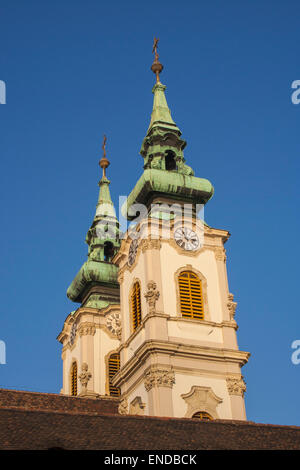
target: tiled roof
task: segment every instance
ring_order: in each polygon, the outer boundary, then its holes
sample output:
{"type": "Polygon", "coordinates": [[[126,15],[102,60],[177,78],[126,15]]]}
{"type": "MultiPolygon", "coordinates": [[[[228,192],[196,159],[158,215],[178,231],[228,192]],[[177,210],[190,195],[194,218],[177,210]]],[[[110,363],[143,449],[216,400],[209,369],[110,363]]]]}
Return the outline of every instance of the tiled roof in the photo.
{"type": "Polygon", "coordinates": [[[10,390],[0,389],[0,410],[7,408],[9,409],[20,408],[24,410],[34,410],[70,412],[93,412],[101,414],[114,413],[118,413],[118,408],[119,400],[111,397],[101,397],[101,399],[91,399],[76,397],[47,393],[42,393],[10,390]]]}
{"type": "Polygon", "coordinates": [[[58,395],[0,390],[0,449],[46,449],[53,448],[74,449],[133,450],[160,450],[249,449],[300,449],[300,427],[268,425],[229,420],[205,422],[189,419],[147,417],[118,415],[116,409],[118,401],[113,399],[105,398],[95,400],[80,398],[66,397],[58,395]]]}

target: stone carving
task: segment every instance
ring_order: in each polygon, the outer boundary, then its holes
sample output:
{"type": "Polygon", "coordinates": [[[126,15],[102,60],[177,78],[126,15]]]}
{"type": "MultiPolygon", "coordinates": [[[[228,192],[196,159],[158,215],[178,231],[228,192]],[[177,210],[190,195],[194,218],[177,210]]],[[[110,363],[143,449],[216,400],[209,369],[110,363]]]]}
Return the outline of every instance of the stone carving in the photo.
{"type": "Polygon", "coordinates": [[[225,253],[226,253],[224,249],[220,247],[217,247],[214,249],[215,253],[216,260],[220,261],[224,261],[225,263],[226,259],[226,255],[225,253]]]}
{"type": "Polygon", "coordinates": [[[187,405],[187,411],[185,416],[190,418],[196,413],[200,411],[206,412],[211,415],[215,419],[219,418],[216,409],[218,405],[222,402],[222,399],[215,395],[213,391],[210,387],[196,386],[192,386],[190,392],[186,394],[182,394],[181,396],[185,401],[187,405]]]}
{"type": "Polygon", "coordinates": [[[236,308],[238,303],[233,301],[234,297],[234,295],[230,293],[228,295],[228,301],[227,305],[229,312],[231,321],[232,320],[234,320],[236,308]]]}
{"type": "Polygon", "coordinates": [[[115,312],[113,313],[112,313],[106,317],[106,325],[109,330],[112,334],[116,336],[120,339],[121,337],[121,331],[122,331],[121,327],[121,323],[120,314],[116,312],[115,312]]]}
{"type": "Polygon", "coordinates": [[[128,402],[126,398],[122,399],[119,405],[118,410],[119,414],[123,415],[127,415],[128,413],[128,402]]]}
{"type": "Polygon", "coordinates": [[[172,370],[162,369],[158,369],[154,370],[150,370],[145,374],[144,383],[146,391],[149,392],[154,386],[161,387],[167,387],[172,388],[175,382],[175,375],[173,371],[172,370]]]}
{"type": "Polygon", "coordinates": [[[82,391],[81,393],[83,394],[87,392],[87,385],[92,376],[92,374],[88,371],[88,367],[87,363],[82,363],[82,367],[81,365],[82,371],[80,375],[79,374],[79,379],[81,383],[82,387],[82,391]]]}
{"type": "Polygon", "coordinates": [[[158,239],[142,239],[140,243],[140,244],[143,254],[146,250],[151,249],[160,249],[161,247],[161,241],[158,239]]]}
{"type": "Polygon", "coordinates": [[[243,397],[245,392],[246,392],[246,385],[243,379],[243,376],[239,377],[231,376],[226,378],[227,383],[228,391],[230,395],[238,395],[243,397]]]}
{"type": "Polygon", "coordinates": [[[142,400],[140,396],[136,396],[131,402],[129,408],[129,414],[132,415],[144,415],[144,411],[146,406],[146,404],[142,402],[142,400]]]}
{"type": "Polygon", "coordinates": [[[96,329],[95,325],[94,323],[86,322],[80,325],[78,330],[80,336],[89,335],[95,335],[96,329]]]}
{"type": "Polygon", "coordinates": [[[77,324],[75,321],[72,325],[70,333],[69,342],[70,346],[72,346],[74,344],[76,336],[77,330],[77,324]]]}
{"type": "Polygon", "coordinates": [[[149,313],[154,313],[155,311],[155,306],[158,299],[160,295],[159,291],[157,291],[157,287],[155,282],[153,281],[149,281],[147,285],[148,290],[147,291],[144,295],[148,304],[149,304],[149,313]]]}

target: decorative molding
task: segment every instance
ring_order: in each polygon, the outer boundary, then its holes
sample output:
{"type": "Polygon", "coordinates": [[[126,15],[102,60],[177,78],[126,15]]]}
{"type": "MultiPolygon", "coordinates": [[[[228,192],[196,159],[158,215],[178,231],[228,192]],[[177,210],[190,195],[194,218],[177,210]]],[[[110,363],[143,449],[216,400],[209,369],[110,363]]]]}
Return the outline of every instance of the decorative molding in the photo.
{"type": "Polygon", "coordinates": [[[226,378],[228,391],[230,395],[235,395],[242,396],[243,398],[245,391],[246,393],[246,385],[243,379],[243,376],[239,377],[234,376],[230,376],[226,378]]]}
{"type": "Polygon", "coordinates": [[[224,248],[220,247],[214,247],[215,257],[217,261],[221,261],[225,262],[226,260],[226,252],[224,248]]]}
{"type": "MultiPolygon", "coordinates": [[[[140,367],[141,363],[146,361],[151,355],[155,354],[159,355],[161,354],[165,355],[169,354],[173,356],[175,354],[178,358],[178,362],[184,361],[188,358],[193,358],[193,360],[213,361],[220,363],[220,368],[229,363],[236,364],[241,367],[247,363],[251,353],[243,351],[217,347],[213,346],[211,347],[179,343],[175,341],[145,340],[143,343],[127,361],[113,378],[113,385],[119,387],[123,385],[126,381],[126,378],[137,371],[140,367]]],[[[117,351],[120,352],[126,348],[130,347],[131,341],[122,344],[117,351]]],[[[163,365],[159,366],[163,369],[163,365]]]]}
{"type": "Polygon", "coordinates": [[[154,387],[165,387],[172,388],[175,383],[175,375],[173,370],[167,369],[150,369],[145,375],[144,379],[144,383],[146,391],[148,392],[154,387]]]}
{"type": "Polygon", "coordinates": [[[168,319],[169,321],[180,322],[191,323],[198,324],[215,327],[217,328],[221,328],[225,327],[230,328],[237,330],[237,323],[234,321],[223,321],[219,323],[207,320],[201,320],[201,323],[199,320],[191,318],[177,317],[169,317],[168,319]]]}
{"type": "Polygon", "coordinates": [[[147,291],[144,295],[149,306],[149,313],[155,313],[155,306],[158,299],[160,295],[160,293],[157,289],[157,286],[155,282],[153,281],[149,281],[147,285],[148,290],[147,291]]]}
{"type": "Polygon", "coordinates": [[[229,312],[230,316],[230,320],[234,320],[236,308],[237,306],[237,302],[234,302],[233,299],[234,299],[234,295],[230,293],[228,295],[228,301],[227,305],[229,312]]]}
{"type": "Polygon", "coordinates": [[[86,335],[95,335],[96,330],[96,326],[95,323],[89,322],[84,322],[79,325],[78,330],[80,337],[86,335]]]}
{"type": "Polygon", "coordinates": [[[136,396],[131,402],[129,408],[129,414],[132,415],[144,415],[146,404],[142,402],[142,400],[140,396],[136,396]]]}
{"type": "Polygon", "coordinates": [[[121,334],[122,330],[121,325],[120,313],[119,312],[116,312],[112,313],[106,317],[106,326],[111,333],[119,339],[121,339],[121,334]]]}
{"type": "Polygon", "coordinates": [[[158,249],[158,251],[161,247],[161,240],[159,239],[154,239],[148,238],[150,239],[141,239],[140,243],[140,247],[143,253],[147,250],[150,249],[158,249]]]}
{"type": "Polygon", "coordinates": [[[127,415],[128,413],[128,402],[126,398],[123,398],[120,403],[118,409],[119,414],[123,415],[127,415]]]}
{"type": "Polygon", "coordinates": [[[218,405],[223,401],[220,397],[216,396],[212,389],[210,387],[196,386],[192,386],[190,392],[186,394],[182,394],[181,396],[187,404],[187,411],[185,417],[191,418],[196,412],[203,411],[208,413],[215,419],[219,418],[218,414],[216,410],[218,405]]]}
{"type": "Polygon", "coordinates": [[[82,371],[80,375],[79,374],[79,379],[81,383],[82,389],[81,393],[85,395],[87,391],[87,387],[88,383],[92,376],[91,372],[88,371],[88,364],[84,362],[81,367],[82,371]]]}

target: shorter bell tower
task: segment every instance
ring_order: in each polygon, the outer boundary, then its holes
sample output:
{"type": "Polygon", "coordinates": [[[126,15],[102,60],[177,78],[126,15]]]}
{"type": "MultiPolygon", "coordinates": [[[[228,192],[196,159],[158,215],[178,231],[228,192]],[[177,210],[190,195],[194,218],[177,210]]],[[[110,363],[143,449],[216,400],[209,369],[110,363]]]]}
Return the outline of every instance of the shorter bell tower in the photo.
{"type": "Polygon", "coordinates": [[[119,224],[111,198],[109,187],[110,183],[106,175],[106,170],[110,163],[106,156],[106,139],[104,135],[103,148],[103,156],[99,163],[103,171],[102,177],[99,182],[100,191],[94,219],[86,237],[86,242],[88,246],[88,257],[68,289],[67,294],[68,298],[74,302],[79,303],[79,307],[68,315],[58,339],[63,345],[62,353],[63,365],[63,384],[62,393],[75,396],[95,397],[108,395],[112,397],[119,397],[120,389],[111,385],[111,378],[119,369],[120,363],[118,350],[120,341],[121,324],[120,315],[120,297],[119,284],[117,279],[118,269],[112,261],[120,246],[120,235],[119,224]]]}

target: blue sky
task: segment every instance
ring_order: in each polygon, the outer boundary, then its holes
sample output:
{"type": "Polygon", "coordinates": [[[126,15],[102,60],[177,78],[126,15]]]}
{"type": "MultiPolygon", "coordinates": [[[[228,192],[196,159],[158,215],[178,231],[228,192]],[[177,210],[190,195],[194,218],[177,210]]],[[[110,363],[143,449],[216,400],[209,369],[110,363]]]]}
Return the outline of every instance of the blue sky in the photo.
{"type": "Polygon", "coordinates": [[[154,77],[151,71],[153,35],[160,37],[160,58],[165,67],[162,76],[173,117],[188,143],[184,156],[199,176],[208,178],[215,186],[215,195],[206,207],[205,218],[210,225],[229,230],[232,236],[227,245],[229,286],[237,302],[238,339],[240,348],[252,353],[249,363],[243,370],[247,385],[246,406],[248,419],[259,422],[300,425],[299,390],[300,367],[291,363],[291,343],[300,337],[298,296],[299,234],[299,138],[300,106],[291,103],[291,83],[299,78],[300,6],[298,1],[163,1],[158,4],[133,1],[32,1],[0,0],[1,30],[0,80],[6,81],[7,105],[0,105],[1,204],[0,263],[1,305],[0,314],[0,339],[7,343],[7,365],[0,365],[0,387],[59,393],[62,379],[61,347],[56,338],[67,315],[75,307],[66,297],[66,289],[86,258],[85,235],[93,218],[97,199],[102,135],[106,132],[112,197],[117,205],[119,195],[127,195],[142,172],[142,160],[139,150],[150,120],[154,77]]]}

